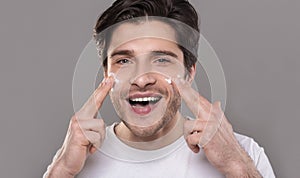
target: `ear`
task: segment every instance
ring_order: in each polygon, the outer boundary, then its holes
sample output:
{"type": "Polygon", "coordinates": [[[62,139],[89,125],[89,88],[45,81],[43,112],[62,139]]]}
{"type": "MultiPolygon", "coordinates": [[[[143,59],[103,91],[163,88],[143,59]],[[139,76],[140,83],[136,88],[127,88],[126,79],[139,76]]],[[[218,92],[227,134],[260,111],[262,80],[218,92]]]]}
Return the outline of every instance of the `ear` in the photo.
{"type": "Polygon", "coordinates": [[[196,71],[196,64],[193,64],[191,68],[190,67],[191,71],[190,69],[190,74],[187,78],[187,81],[191,84],[195,77],[196,71]]]}

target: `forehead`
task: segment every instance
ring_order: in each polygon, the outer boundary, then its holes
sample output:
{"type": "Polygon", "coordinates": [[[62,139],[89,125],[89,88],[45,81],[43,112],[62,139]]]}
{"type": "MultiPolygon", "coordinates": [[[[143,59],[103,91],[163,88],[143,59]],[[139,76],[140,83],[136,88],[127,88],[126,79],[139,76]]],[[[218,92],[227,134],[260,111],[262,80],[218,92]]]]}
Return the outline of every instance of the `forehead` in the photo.
{"type": "MultiPolygon", "coordinates": [[[[174,29],[168,24],[167,23],[156,20],[149,20],[151,21],[144,20],[146,21],[138,22],[126,22],[121,24],[116,27],[112,34],[111,40],[108,49],[108,53],[109,53],[120,47],[125,45],[125,44],[137,42],[143,40],[147,40],[148,38],[148,42],[152,42],[152,43],[159,42],[160,40],[160,44],[167,43],[171,43],[175,46],[177,46],[176,43],[176,33],[174,29]],[[155,39],[157,40],[152,40],[155,39]]],[[[143,43],[143,47],[151,46],[151,43],[143,43]]]]}

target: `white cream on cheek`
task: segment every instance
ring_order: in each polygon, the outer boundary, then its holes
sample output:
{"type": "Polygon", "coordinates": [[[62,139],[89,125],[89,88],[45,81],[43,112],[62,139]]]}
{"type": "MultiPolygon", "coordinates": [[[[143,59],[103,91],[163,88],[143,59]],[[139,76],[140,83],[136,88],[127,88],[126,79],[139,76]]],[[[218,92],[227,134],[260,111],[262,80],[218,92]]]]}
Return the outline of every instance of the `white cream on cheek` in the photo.
{"type": "Polygon", "coordinates": [[[112,93],[116,85],[120,83],[120,80],[115,77],[117,76],[113,73],[111,71],[108,75],[108,76],[112,76],[114,79],[115,84],[114,85],[111,89],[111,91],[112,93]]]}

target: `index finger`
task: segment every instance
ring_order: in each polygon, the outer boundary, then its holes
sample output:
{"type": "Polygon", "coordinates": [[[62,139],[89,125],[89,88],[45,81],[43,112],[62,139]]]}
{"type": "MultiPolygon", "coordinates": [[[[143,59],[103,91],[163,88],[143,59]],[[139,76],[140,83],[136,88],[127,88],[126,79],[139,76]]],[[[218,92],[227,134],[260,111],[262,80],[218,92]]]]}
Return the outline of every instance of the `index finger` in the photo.
{"type": "Polygon", "coordinates": [[[105,98],[106,97],[113,86],[114,82],[114,78],[111,76],[104,78],[102,82],[100,83],[98,87],[93,93],[82,107],[77,114],[79,117],[84,118],[89,118],[96,117],[98,111],[102,105],[103,102],[105,98]]]}
{"type": "Polygon", "coordinates": [[[191,111],[195,116],[197,118],[209,119],[207,117],[207,116],[210,112],[212,104],[205,98],[192,88],[190,83],[183,79],[177,78],[176,78],[171,81],[173,81],[172,83],[178,90],[181,96],[191,111]]]}

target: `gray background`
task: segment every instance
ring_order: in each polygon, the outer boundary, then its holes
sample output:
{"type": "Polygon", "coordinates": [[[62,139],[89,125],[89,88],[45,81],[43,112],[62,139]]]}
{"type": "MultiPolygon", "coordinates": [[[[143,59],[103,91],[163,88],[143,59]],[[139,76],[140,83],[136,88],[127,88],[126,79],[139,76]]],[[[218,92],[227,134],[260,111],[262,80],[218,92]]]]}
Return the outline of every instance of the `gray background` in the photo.
{"type": "MultiPolygon", "coordinates": [[[[28,178],[41,177],[54,154],[63,142],[69,120],[73,113],[72,102],[72,79],[75,66],[81,52],[91,38],[92,28],[99,14],[112,1],[88,0],[83,1],[75,0],[54,0],[50,1],[32,0],[23,1],[19,0],[0,0],[0,79],[1,83],[0,102],[1,123],[0,128],[1,145],[0,150],[0,171],[1,177],[24,177],[28,178]]],[[[297,177],[299,168],[299,122],[300,81],[299,38],[300,26],[299,22],[300,12],[300,4],[298,0],[228,0],[224,1],[204,0],[197,1],[191,1],[199,8],[202,19],[202,33],[216,51],[222,63],[227,83],[228,93],[226,115],[232,123],[236,131],[254,137],[259,144],[264,147],[269,157],[277,177],[297,177]]]]}

